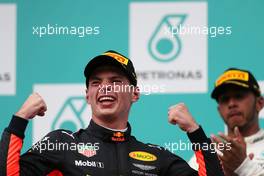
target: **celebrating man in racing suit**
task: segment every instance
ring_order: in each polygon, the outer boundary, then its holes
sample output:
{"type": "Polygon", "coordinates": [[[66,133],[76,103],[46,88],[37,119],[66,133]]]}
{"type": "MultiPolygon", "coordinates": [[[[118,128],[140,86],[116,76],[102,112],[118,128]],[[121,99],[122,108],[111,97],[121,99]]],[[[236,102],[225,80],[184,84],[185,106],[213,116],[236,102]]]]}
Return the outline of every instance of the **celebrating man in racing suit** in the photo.
{"type": "Polygon", "coordinates": [[[17,176],[56,176],[142,176],[223,176],[222,167],[214,151],[210,150],[203,150],[203,145],[208,145],[212,142],[206,136],[201,127],[195,121],[183,103],[170,107],[168,111],[168,119],[170,123],[178,125],[182,130],[186,132],[192,143],[198,144],[193,148],[195,152],[199,166],[199,170],[195,171],[182,159],[159,146],[148,144],[144,144],[131,135],[131,128],[128,122],[129,111],[133,103],[139,99],[139,90],[137,86],[137,79],[132,62],[126,57],[114,51],[109,51],[92,59],[87,65],[84,72],[86,79],[86,97],[87,103],[92,107],[92,119],[88,127],[73,133],[67,130],[58,130],[50,132],[24,154],[20,155],[24,133],[29,119],[33,118],[37,115],[44,116],[47,109],[46,104],[39,94],[33,93],[25,102],[21,108],[13,117],[8,127],[4,130],[0,145],[0,175],[17,176]],[[123,87],[118,91],[114,91],[116,87],[123,87]]]}

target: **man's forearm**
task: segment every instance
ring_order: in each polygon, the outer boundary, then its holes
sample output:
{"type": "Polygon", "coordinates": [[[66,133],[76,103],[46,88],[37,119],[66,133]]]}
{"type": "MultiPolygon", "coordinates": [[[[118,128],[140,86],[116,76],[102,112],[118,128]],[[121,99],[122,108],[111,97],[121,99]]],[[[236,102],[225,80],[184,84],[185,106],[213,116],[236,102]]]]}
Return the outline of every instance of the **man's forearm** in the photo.
{"type": "Polygon", "coordinates": [[[24,135],[25,130],[28,123],[28,121],[19,117],[15,116],[13,116],[9,125],[3,132],[0,144],[0,164],[1,166],[0,171],[0,175],[5,175],[12,176],[19,175],[20,169],[19,161],[20,159],[20,154],[22,146],[24,135]]]}
{"type": "Polygon", "coordinates": [[[200,125],[200,127],[198,129],[190,133],[187,133],[188,136],[193,145],[193,149],[195,152],[197,164],[199,165],[198,168],[198,174],[200,175],[204,175],[205,173],[209,176],[222,176],[224,175],[223,172],[219,159],[218,160],[215,150],[210,148],[211,141],[205,134],[203,130],[200,125]]]}

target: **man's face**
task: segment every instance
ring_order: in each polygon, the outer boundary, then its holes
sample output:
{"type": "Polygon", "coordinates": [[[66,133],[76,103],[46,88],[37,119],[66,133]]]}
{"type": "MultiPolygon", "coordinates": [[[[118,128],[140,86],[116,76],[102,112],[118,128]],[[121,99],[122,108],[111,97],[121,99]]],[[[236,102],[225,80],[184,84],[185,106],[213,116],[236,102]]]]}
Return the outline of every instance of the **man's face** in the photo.
{"type": "Polygon", "coordinates": [[[258,112],[262,109],[263,105],[263,98],[261,97],[256,97],[254,93],[248,90],[244,89],[239,89],[229,88],[231,89],[226,89],[218,98],[218,110],[223,119],[227,125],[229,129],[233,129],[236,125],[237,126],[242,129],[244,128],[245,129],[253,123],[257,123],[258,119],[258,112]]]}
{"type": "Polygon", "coordinates": [[[103,118],[103,119],[112,121],[118,118],[128,118],[128,114],[131,106],[133,102],[137,101],[139,97],[139,94],[136,88],[132,89],[129,81],[122,71],[118,68],[113,66],[102,66],[95,69],[95,71],[91,74],[88,87],[86,91],[86,97],[87,101],[91,106],[93,114],[93,117],[99,118],[103,118]],[[127,88],[125,91],[125,85],[127,88]],[[131,89],[129,91],[129,85],[131,89]]]}

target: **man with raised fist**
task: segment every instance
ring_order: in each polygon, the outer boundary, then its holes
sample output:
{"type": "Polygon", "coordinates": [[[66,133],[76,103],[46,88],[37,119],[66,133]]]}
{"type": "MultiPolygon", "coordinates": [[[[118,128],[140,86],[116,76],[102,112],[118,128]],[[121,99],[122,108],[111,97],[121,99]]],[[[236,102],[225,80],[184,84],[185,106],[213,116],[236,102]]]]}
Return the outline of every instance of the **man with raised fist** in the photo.
{"type": "Polygon", "coordinates": [[[150,176],[223,176],[221,165],[214,151],[208,150],[203,150],[203,145],[208,145],[212,142],[207,138],[202,129],[195,121],[184,104],[179,104],[170,108],[168,112],[169,122],[178,126],[186,133],[192,142],[198,144],[194,149],[199,162],[199,172],[192,169],[184,160],[161,147],[156,145],[142,143],[131,135],[131,127],[128,122],[129,112],[131,107],[139,98],[139,90],[137,84],[137,77],[132,62],[126,57],[114,51],[108,51],[90,60],[86,66],[84,73],[86,80],[86,99],[92,110],[92,119],[88,127],[75,132],[64,130],[58,130],[50,132],[24,154],[20,155],[24,133],[29,119],[33,118],[37,115],[44,116],[47,106],[41,97],[36,93],[30,95],[21,108],[13,117],[9,125],[5,130],[2,137],[0,145],[0,175],[17,176],[47,176],[74,176],[137,176],[141,175],[150,176]]]}
{"type": "Polygon", "coordinates": [[[40,116],[44,116],[47,109],[47,107],[44,101],[41,96],[37,93],[33,93],[33,94],[28,97],[28,98],[22,106],[21,108],[15,115],[19,117],[23,118],[27,120],[34,118],[36,115],[40,116]]]}

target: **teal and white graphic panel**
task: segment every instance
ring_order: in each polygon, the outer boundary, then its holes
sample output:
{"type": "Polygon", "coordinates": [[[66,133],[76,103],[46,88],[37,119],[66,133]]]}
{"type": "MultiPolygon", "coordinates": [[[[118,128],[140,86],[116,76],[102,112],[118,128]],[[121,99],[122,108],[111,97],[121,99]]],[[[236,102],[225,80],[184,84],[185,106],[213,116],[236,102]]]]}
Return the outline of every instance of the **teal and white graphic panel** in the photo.
{"type": "Polygon", "coordinates": [[[137,69],[140,85],[147,85],[154,86],[159,88],[156,93],[205,93],[207,90],[207,61],[208,59],[207,54],[208,50],[207,43],[207,35],[204,31],[204,28],[207,28],[208,18],[207,2],[142,2],[134,2],[130,4],[130,36],[129,40],[130,48],[129,55],[133,60],[137,69]],[[195,28],[195,32],[192,28],[195,28]]]}
{"type": "Polygon", "coordinates": [[[16,42],[17,20],[17,15],[16,10],[17,12],[16,4],[0,4],[0,95],[15,95],[16,91],[16,42]]]}
{"type": "MultiPolygon", "coordinates": [[[[7,127],[13,114],[17,112],[28,96],[33,92],[38,92],[46,102],[48,109],[44,117],[35,117],[29,124],[25,133],[24,146],[23,151],[27,150],[32,144],[51,131],[57,129],[62,128],[75,131],[81,128],[86,128],[91,118],[91,110],[85,99],[85,79],[83,73],[84,67],[91,58],[108,50],[115,50],[129,57],[134,63],[139,80],[139,86],[142,92],[139,102],[134,103],[130,112],[129,121],[132,127],[132,134],[143,142],[157,144],[170,149],[175,153],[188,160],[193,153],[186,134],[177,127],[168,123],[168,108],[172,105],[183,102],[187,105],[194,118],[203,128],[207,135],[225,131],[225,126],[217,110],[217,103],[210,96],[215,80],[226,69],[230,67],[236,67],[250,70],[259,82],[264,96],[264,74],[263,70],[264,60],[263,47],[264,39],[263,0],[204,0],[182,1],[170,0],[166,1],[156,0],[141,1],[125,0],[94,0],[60,1],[48,0],[44,1],[26,0],[0,0],[0,133],[7,127]],[[183,146],[183,151],[176,146],[183,146]]],[[[264,109],[260,113],[260,125],[264,129],[264,109]]]]}
{"type": "Polygon", "coordinates": [[[81,84],[35,84],[34,87],[34,92],[38,92],[42,96],[45,101],[48,108],[47,113],[46,111],[45,117],[37,117],[33,119],[33,143],[35,143],[41,139],[44,136],[51,131],[58,129],[68,129],[74,132],[82,128],[86,128],[90,122],[91,116],[91,108],[87,103],[85,97],[85,85],[81,84]]]}

